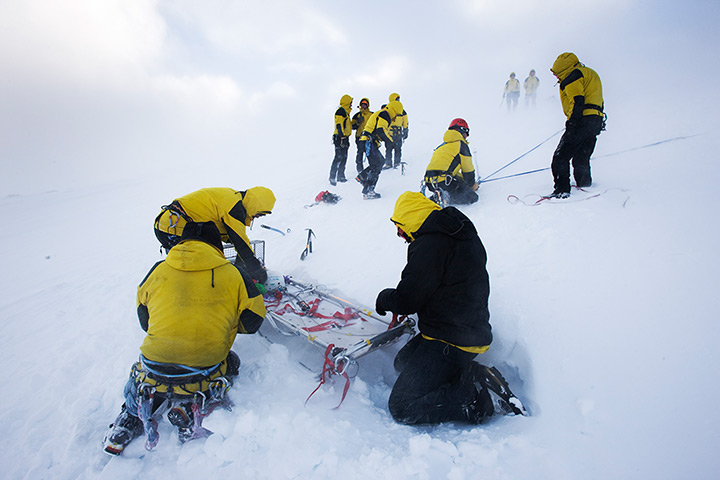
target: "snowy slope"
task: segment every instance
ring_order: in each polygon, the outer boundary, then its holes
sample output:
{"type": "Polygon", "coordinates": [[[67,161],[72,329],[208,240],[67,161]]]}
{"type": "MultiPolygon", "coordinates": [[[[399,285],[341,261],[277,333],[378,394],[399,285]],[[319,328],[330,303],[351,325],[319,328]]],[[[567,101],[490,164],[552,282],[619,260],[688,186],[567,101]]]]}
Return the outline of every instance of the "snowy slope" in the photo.
{"type": "MultiPolygon", "coordinates": [[[[714,479],[720,477],[720,429],[716,291],[720,281],[718,251],[717,140],[717,1],[531,2],[371,2],[364,7],[317,1],[240,2],[30,0],[0,3],[0,215],[5,227],[0,239],[0,382],[0,472],[7,479],[301,478],[528,479],[714,479]],[[372,306],[379,290],[397,284],[407,251],[389,220],[397,195],[418,188],[425,166],[452,117],[467,119],[478,173],[485,178],[554,134],[565,122],[548,67],[562,51],[573,51],[603,79],[609,129],[600,136],[592,165],[596,199],[530,206],[508,202],[508,197],[550,193],[552,184],[549,171],[483,183],[478,204],[461,208],[473,220],[486,247],[491,284],[490,310],[495,340],[480,362],[497,365],[532,412],[530,418],[500,417],[483,426],[406,427],[392,422],[386,403],[396,375],[391,361],[400,344],[364,357],[344,404],[334,411],[344,384],[326,385],[305,405],[319,379],[296,361],[296,349],[255,336],[239,336],[233,348],[242,360],[240,375],[230,393],[235,410],[214,412],[204,423],[215,435],[180,446],[168,422],[161,423],[159,446],[148,454],[138,439],[117,459],[101,452],[103,433],[122,405],[122,389],[143,337],[135,312],[135,287],[161,255],[151,225],[162,204],[201,187],[266,185],[277,194],[276,210],[263,222],[292,232],[284,237],[255,225],[249,237],[266,241],[269,268],[335,289],[358,303],[372,306]],[[329,187],[331,118],[341,94],[370,98],[376,110],[393,90],[400,93],[410,119],[410,136],[403,150],[408,172],[385,171],[378,182],[379,201],[362,201],[357,182],[329,187]],[[510,70],[521,79],[534,67],[541,80],[537,110],[507,115],[499,94],[510,70]],[[338,205],[302,208],[327,188],[344,197],[338,205]],[[313,254],[300,262],[307,227],[317,233],[313,254]]],[[[558,136],[499,173],[495,178],[548,167],[558,136]]],[[[353,172],[354,145],[347,171],[353,172]]]]}
{"type": "MultiPolygon", "coordinates": [[[[364,358],[344,405],[333,411],[343,385],[324,386],[307,406],[302,405],[318,379],[292,359],[292,351],[257,336],[238,337],[234,347],[244,365],[230,396],[237,405],[233,412],[214,412],[206,421],[214,436],[179,446],[168,423],[161,424],[161,442],[153,452],[145,453],[141,440],[133,443],[122,457],[109,458],[99,450],[103,432],[122,404],[121,390],[143,336],[134,313],[135,286],[160,255],[150,225],[159,206],[195,187],[190,179],[172,179],[186,188],[137,181],[29,195],[8,195],[0,200],[0,214],[11,227],[4,235],[0,336],[5,390],[0,411],[0,464],[7,478],[329,478],[340,472],[347,478],[711,478],[720,466],[714,454],[720,422],[712,401],[718,393],[715,342],[719,336],[712,290],[719,282],[715,224],[717,201],[711,184],[720,169],[710,154],[718,145],[706,135],[612,156],[601,156],[644,144],[628,144],[611,129],[600,136],[593,167],[594,191],[626,189],[586,201],[528,207],[507,202],[509,194],[547,193],[551,187],[548,172],[482,184],[480,202],[462,209],[475,223],[488,251],[492,290],[490,307],[496,340],[481,361],[499,366],[533,413],[529,418],[498,418],[480,428],[458,425],[416,428],[394,424],[385,407],[395,374],[390,363],[399,344],[364,358]],[[693,158],[693,169],[677,169],[678,158],[693,158]]],[[[269,267],[337,289],[356,301],[372,305],[377,291],[397,282],[406,251],[388,219],[399,192],[416,189],[429,152],[410,141],[406,149],[408,172],[385,171],[377,187],[383,199],[364,202],[354,181],[331,189],[344,197],[338,205],[302,209],[322,189],[330,152],[288,174],[296,182],[257,171],[258,182],[238,180],[237,189],[263,183],[278,193],[277,209],[265,223],[292,230],[286,237],[255,227],[250,237],[266,240],[269,267]],[[313,253],[302,263],[299,259],[308,226],[317,233],[313,253]]],[[[508,149],[502,160],[477,158],[481,174],[493,171],[554,132],[537,129],[508,149]]],[[[547,166],[552,142],[506,170],[511,173],[547,166]]],[[[505,124],[486,136],[497,146],[505,124]]]]}

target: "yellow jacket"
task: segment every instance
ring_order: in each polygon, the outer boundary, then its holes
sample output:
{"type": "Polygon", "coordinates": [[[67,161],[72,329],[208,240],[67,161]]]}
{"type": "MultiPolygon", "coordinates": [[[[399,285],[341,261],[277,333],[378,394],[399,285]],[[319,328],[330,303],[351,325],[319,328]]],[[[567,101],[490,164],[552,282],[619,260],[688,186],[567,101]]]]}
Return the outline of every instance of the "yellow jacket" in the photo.
{"type": "Polygon", "coordinates": [[[392,142],[389,131],[389,127],[396,116],[404,111],[402,104],[397,100],[389,103],[382,109],[372,114],[368,120],[361,136],[359,140],[366,141],[372,139],[376,146],[380,146],[380,142],[392,142]]]}
{"type": "Polygon", "coordinates": [[[343,95],[341,98],[339,107],[335,113],[334,119],[335,123],[335,127],[333,133],[334,135],[338,135],[342,137],[347,137],[351,135],[352,131],[352,126],[350,117],[351,105],[353,98],[348,95],[343,95]]]}
{"type": "Polygon", "coordinates": [[[426,169],[425,177],[426,181],[433,182],[444,181],[446,175],[450,175],[470,185],[475,184],[475,174],[469,144],[463,137],[461,133],[453,129],[448,129],[444,135],[442,144],[436,148],[426,169]]]}
{"type": "MultiPolygon", "coordinates": [[[[408,117],[406,111],[403,109],[401,113],[396,116],[390,124],[391,130],[393,130],[393,127],[399,127],[402,129],[401,133],[408,128],[408,117]]],[[[392,93],[389,97],[389,102],[395,101],[399,101],[400,96],[396,93],[392,93]]]]}
{"type": "MultiPolygon", "coordinates": [[[[244,191],[236,191],[230,188],[218,187],[201,189],[172,201],[180,206],[190,220],[196,222],[206,222],[210,221],[216,224],[224,242],[229,242],[233,244],[241,260],[246,263],[250,261],[249,270],[258,270],[246,231],[246,227],[251,225],[254,216],[260,214],[270,214],[276,200],[273,192],[265,187],[257,186],[244,191]]],[[[165,210],[156,218],[155,227],[159,230],[174,235],[181,236],[186,219],[169,210],[165,210]]],[[[264,277],[258,280],[265,281],[264,277]]]]}
{"type": "Polygon", "coordinates": [[[524,88],[527,94],[532,94],[536,93],[540,82],[538,77],[534,75],[529,75],[524,81],[524,88]]]}
{"type": "Polygon", "coordinates": [[[150,360],[165,363],[179,364],[195,367],[210,367],[226,359],[237,333],[254,333],[259,329],[266,312],[262,297],[250,280],[245,280],[238,269],[228,262],[217,247],[199,240],[184,240],[170,250],[166,259],[154,266],[138,288],[137,295],[138,314],[141,325],[147,334],[140,348],[143,355],[150,360]]]}
{"type": "Polygon", "coordinates": [[[360,109],[352,118],[352,129],[356,129],[356,138],[360,138],[363,132],[365,126],[373,113],[369,108],[369,103],[369,99],[363,97],[360,102],[366,101],[368,103],[368,107],[364,108],[360,107],[360,109]]]}
{"type": "Polygon", "coordinates": [[[592,115],[598,115],[603,116],[604,104],[601,81],[598,74],[593,70],[581,64],[575,54],[567,52],[558,56],[551,70],[558,78],[560,82],[559,87],[561,103],[565,114],[568,119],[578,119],[583,116],[592,115]]]}
{"type": "Polygon", "coordinates": [[[516,78],[510,78],[506,83],[504,89],[504,93],[519,93],[520,91],[520,83],[518,79],[516,78]]]}

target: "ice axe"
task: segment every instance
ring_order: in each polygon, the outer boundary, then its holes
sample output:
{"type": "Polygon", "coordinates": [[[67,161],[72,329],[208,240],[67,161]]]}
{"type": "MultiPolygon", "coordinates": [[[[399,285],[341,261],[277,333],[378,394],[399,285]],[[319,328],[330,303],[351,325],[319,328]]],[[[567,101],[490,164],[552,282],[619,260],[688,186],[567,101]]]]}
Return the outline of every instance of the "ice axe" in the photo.
{"type": "MultiPolygon", "coordinates": [[[[281,230],[277,228],[272,227],[265,224],[261,224],[260,226],[265,229],[267,229],[279,233],[284,236],[286,235],[286,232],[284,232],[281,230]]],[[[287,233],[290,233],[291,229],[289,228],[287,228],[287,233]]]]}
{"type": "Polygon", "coordinates": [[[306,246],[300,257],[301,261],[305,259],[309,253],[312,253],[312,239],[315,235],[311,228],[307,228],[308,234],[306,245],[306,246]]]}

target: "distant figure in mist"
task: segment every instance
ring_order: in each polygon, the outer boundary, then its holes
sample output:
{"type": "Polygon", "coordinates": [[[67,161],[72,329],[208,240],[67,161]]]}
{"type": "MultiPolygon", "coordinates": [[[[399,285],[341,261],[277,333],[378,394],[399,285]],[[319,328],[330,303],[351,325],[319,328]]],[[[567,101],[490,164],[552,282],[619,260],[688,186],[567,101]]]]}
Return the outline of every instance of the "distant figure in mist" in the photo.
{"type": "Polygon", "coordinates": [[[514,110],[517,106],[520,94],[520,82],[516,79],[516,74],[512,72],[509,79],[505,84],[504,88],[503,97],[506,101],[508,111],[514,110]]]}
{"type": "Polygon", "coordinates": [[[569,198],[571,189],[570,178],[570,162],[572,162],[574,179],[578,188],[589,187],[592,183],[590,164],[590,158],[595,148],[597,136],[605,127],[604,103],[600,78],[596,72],[582,64],[574,53],[565,52],[559,55],[550,70],[558,79],[561,104],[566,117],[565,130],[554,153],[551,166],[554,182],[554,189],[552,196],[559,198],[569,198]]]}
{"type": "Polygon", "coordinates": [[[529,105],[535,108],[536,104],[536,99],[537,91],[540,82],[538,78],[534,69],[530,69],[529,75],[524,81],[523,85],[525,92],[525,108],[528,108],[529,105]]]}

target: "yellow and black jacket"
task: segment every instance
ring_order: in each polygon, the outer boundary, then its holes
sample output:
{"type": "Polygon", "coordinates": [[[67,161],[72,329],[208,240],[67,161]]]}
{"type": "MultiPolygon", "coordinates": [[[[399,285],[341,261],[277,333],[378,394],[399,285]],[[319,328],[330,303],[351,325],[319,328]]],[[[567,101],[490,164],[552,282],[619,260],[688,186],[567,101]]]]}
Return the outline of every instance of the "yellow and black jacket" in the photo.
{"type": "MultiPolygon", "coordinates": [[[[408,119],[407,112],[403,109],[401,113],[396,116],[391,123],[390,128],[390,132],[394,139],[400,136],[407,139],[408,127],[408,119]]],[[[395,101],[399,101],[399,94],[395,93],[391,93],[389,97],[389,102],[395,101]]]]}
{"type": "Polygon", "coordinates": [[[341,98],[339,107],[335,113],[334,119],[335,123],[333,134],[342,137],[349,137],[352,132],[352,123],[350,117],[351,105],[353,98],[348,95],[343,95],[341,98]]]}
{"type": "Polygon", "coordinates": [[[515,93],[519,94],[520,90],[520,83],[518,79],[516,78],[510,78],[506,83],[504,87],[504,93],[506,94],[510,93],[515,94],[515,93]]]}
{"type": "Polygon", "coordinates": [[[426,338],[445,342],[467,351],[478,353],[485,351],[492,340],[488,306],[489,288],[489,279],[486,267],[486,252],[474,226],[468,218],[453,206],[442,209],[419,192],[405,192],[398,198],[391,220],[405,232],[411,242],[407,252],[407,263],[402,272],[401,279],[396,288],[384,289],[377,297],[377,309],[403,314],[417,313],[419,331],[426,338]]]}
{"type": "Polygon", "coordinates": [[[593,115],[604,116],[604,103],[602,91],[602,84],[598,74],[593,70],[581,64],[575,54],[566,52],[558,56],[551,70],[558,78],[561,103],[568,121],[575,122],[584,116],[593,115]]]}
{"type": "Polygon", "coordinates": [[[360,107],[360,109],[352,118],[352,129],[356,130],[356,138],[359,140],[369,119],[373,113],[369,108],[369,100],[366,98],[362,98],[360,102],[366,101],[368,104],[368,108],[364,108],[360,107]]]}
{"type": "Polygon", "coordinates": [[[379,147],[381,142],[392,142],[389,132],[389,128],[393,120],[396,116],[404,111],[402,104],[397,100],[389,103],[382,109],[373,113],[368,120],[360,138],[361,141],[366,141],[372,139],[375,145],[379,147]]]}
{"type": "Polygon", "coordinates": [[[137,296],[138,318],[147,335],[140,348],[143,356],[152,361],[194,367],[209,367],[224,361],[238,333],[254,333],[259,329],[266,312],[262,297],[250,279],[243,278],[239,270],[226,260],[219,248],[198,240],[184,240],[170,250],[166,259],[155,265],[138,287],[137,296]]]}
{"type": "Polygon", "coordinates": [[[449,175],[471,186],[475,183],[475,173],[472,161],[472,157],[467,140],[463,138],[462,134],[456,130],[452,129],[448,129],[445,133],[443,139],[443,143],[435,149],[430,162],[426,168],[425,181],[431,183],[439,183],[445,181],[445,177],[449,175]]]}
{"type": "Polygon", "coordinates": [[[534,75],[529,75],[524,81],[524,88],[527,94],[531,95],[536,93],[540,82],[538,77],[534,75]]]}
{"type": "Polygon", "coordinates": [[[187,221],[215,223],[221,235],[222,240],[233,244],[240,260],[254,277],[262,282],[266,281],[266,275],[253,254],[245,228],[251,225],[254,215],[271,213],[276,200],[272,191],[265,187],[257,186],[244,191],[221,187],[201,189],[174,200],[155,220],[155,228],[172,235],[181,236],[187,221]]]}

